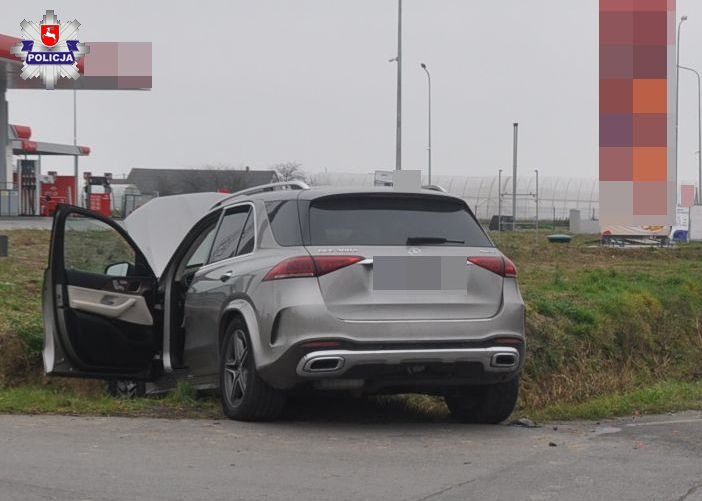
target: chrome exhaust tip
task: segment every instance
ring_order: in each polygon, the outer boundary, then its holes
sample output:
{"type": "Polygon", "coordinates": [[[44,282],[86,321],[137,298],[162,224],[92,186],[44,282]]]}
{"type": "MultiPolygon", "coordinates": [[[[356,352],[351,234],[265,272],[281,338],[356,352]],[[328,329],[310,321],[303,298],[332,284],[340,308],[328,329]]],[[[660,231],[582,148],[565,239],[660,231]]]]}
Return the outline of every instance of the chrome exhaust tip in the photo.
{"type": "Polygon", "coordinates": [[[345,361],[343,357],[337,356],[317,356],[306,361],[303,367],[303,371],[309,373],[331,373],[340,371],[343,367],[345,361]]]}
{"type": "Polygon", "coordinates": [[[497,353],[492,356],[491,363],[491,367],[508,368],[515,367],[518,363],[518,355],[512,353],[508,353],[497,353]]]}

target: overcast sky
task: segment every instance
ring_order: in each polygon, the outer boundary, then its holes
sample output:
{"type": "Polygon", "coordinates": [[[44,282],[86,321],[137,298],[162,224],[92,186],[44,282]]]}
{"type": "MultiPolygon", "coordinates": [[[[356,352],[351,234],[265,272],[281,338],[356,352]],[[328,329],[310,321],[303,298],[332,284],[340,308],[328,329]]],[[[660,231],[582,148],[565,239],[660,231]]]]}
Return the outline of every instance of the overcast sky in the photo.
{"type": "MultiPolygon", "coordinates": [[[[153,91],[82,91],[78,97],[78,143],[92,146],[92,153],[80,166],[95,173],[127,173],[131,167],[200,167],[208,164],[267,168],[277,162],[298,161],[308,171],[368,172],[394,168],[395,134],[395,65],[387,61],[396,54],[396,0],[251,0],[154,2],[123,0],[108,8],[109,2],[54,0],[50,6],[61,20],[77,19],[81,24],[80,41],[153,41],[153,91]]],[[[418,64],[425,61],[432,73],[434,93],[433,171],[437,174],[492,175],[500,168],[511,169],[512,122],[521,122],[520,163],[524,172],[538,168],[546,175],[597,177],[597,14],[598,0],[404,0],[404,114],[403,169],[426,168],[426,76],[418,64]]],[[[72,96],[71,91],[8,91],[11,122],[30,125],[36,139],[71,143],[73,135],[72,96]]],[[[680,178],[692,178],[696,168],[697,110],[695,77],[682,75],[680,150],[680,178]]],[[[694,0],[678,0],[679,13],[691,17],[684,30],[681,63],[702,68],[702,3],[694,0]]],[[[48,5],[43,0],[3,3],[0,33],[19,36],[21,19],[40,20],[48,5]]],[[[59,158],[43,165],[70,173],[72,161],[59,158]]]]}

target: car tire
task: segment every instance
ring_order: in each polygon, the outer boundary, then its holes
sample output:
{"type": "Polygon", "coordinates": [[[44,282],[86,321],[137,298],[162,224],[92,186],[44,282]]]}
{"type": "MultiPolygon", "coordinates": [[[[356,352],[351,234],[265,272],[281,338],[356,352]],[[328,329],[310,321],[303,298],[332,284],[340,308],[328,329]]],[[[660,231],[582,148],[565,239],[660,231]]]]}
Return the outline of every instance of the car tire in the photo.
{"type": "Polygon", "coordinates": [[[506,420],[512,413],[517,403],[520,377],[516,377],[506,382],[492,384],[488,385],[467,387],[446,394],[445,401],[453,417],[460,422],[484,424],[498,424],[506,420]]]}
{"type": "Polygon", "coordinates": [[[141,381],[125,380],[114,379],[108,381],[107,386],[108,393],[115,398],[130,399],[140,397],[144,397],[146,394],[146,387],[145,383],[141,381]]]}
{"type": "Polygon", "coordinates": [[[284,394],[266,384],[257,373],[254,361],[249,334],[244,323],[237,320],[229,324],[222,339],[220,358],[220,392],[223,411],[226,416],[231,419],[245,421],[263,421],[276,419],[282,412],[285,401],[284,394]]]}

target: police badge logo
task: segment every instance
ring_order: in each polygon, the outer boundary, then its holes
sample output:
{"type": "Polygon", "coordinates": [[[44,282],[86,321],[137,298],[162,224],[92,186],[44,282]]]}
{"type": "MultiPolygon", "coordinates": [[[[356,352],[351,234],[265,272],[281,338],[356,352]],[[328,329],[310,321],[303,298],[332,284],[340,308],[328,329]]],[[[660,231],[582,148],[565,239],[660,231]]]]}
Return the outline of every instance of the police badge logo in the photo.
{"type": "Polygon", "coordinates": [[[41,23],[24,20],[20,23],[23,40],[11,48],[11,53],[23,60],[23,67],[20,76],[25,80],[41,77],[47,89],[54,89],[59,78],[71,78],[76,80],[81,76],[76,62],[90,52],[88,47],[77,40],[78,30],[80,23],[76,20],[68,22],[60,22],[56,17],[53,10],[47,10],[41,23]]]}
{"type": "Polygon", "coordinates": [[[54,47],[58,42],[58,37],[60,25],[56,24],[40,24],[41,32],[41,39],[42,43],[48,47],[54,47]]]}

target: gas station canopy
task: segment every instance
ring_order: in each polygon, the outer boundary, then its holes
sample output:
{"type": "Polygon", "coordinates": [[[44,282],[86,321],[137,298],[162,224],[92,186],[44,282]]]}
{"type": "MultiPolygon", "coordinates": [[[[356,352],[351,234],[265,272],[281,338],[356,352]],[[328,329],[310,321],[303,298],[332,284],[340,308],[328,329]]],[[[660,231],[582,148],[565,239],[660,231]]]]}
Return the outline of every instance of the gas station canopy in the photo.
{"type": "MultiPolygon", "coordinates": [[[[4,213],[2,199],[19,199],[20,210],[26,205],[29,209],[21,213],[36,214],[39,203],[39,187],[41,183],[41,157],[48,155],[74,156],[74,172],[71,198],[75,202],[79,193],[77,157],[90,155],[90,148],[86,146],[60,144],[37,141],[31,138],[31,129],[26,126],[9,124],[9,115],[5,92],[9,89],[45,89],[45,83],[39,78],[21,79],[23,61],[11,53],[11,49],[22,42],[21,38],[0,34],[0,214],[4,213]],[[25,156],[15,173],[12,155],[25,156]],[[36,163],[25,158],[30,155],[38,157],[36,163]],[[27,196],[20,192],[23,185],[27,187],[27,196]]],[[[151,66],[152,47],[150,42],[88,42],[89,53],[76,62],[80,77],[75,80],[71,78],[59,78],[54,89],[95,90],[150,90],[152,82],[151,66]]]]}
{"type": "Polygon", "coordinates": [[[86,156],[90,154],[90,147],[86,146],[78,146],[36,141],[31,139],[32,132],[30,126],[10,124],[8,137],[14,155],[65,156],[86,156]]]}

